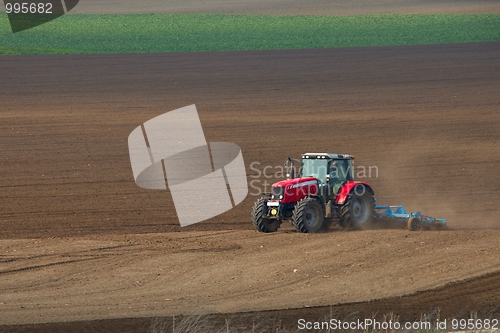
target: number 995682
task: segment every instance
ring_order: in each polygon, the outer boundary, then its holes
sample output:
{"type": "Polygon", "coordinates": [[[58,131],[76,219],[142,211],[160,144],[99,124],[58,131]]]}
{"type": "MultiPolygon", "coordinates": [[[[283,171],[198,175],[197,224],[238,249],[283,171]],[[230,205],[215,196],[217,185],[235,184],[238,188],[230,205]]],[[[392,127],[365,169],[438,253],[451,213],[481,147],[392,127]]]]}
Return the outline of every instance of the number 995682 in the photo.
{"type": "Polygon", "coordinates": [[[461,319],[459,320],[454,318],[451,322],[453,330],[470,330],[474,331],[479,330],[499,330],[499,319],[461,319]]]}
{"type": "Polygon", "coordinates": [[[6,3],[5,5],[6,13],[8,14],[12,13],[19,14],[52,14],[52,3],[36,3],[25,2],[21,3],[6,3]]]}

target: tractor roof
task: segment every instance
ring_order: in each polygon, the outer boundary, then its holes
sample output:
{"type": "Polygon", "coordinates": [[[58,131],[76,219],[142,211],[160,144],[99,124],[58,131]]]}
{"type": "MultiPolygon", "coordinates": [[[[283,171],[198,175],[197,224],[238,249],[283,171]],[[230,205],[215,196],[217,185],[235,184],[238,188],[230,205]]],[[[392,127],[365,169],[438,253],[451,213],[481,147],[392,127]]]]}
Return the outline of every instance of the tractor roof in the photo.
{"type": "Polygon", "coordinates": [[[354,159],[354,156],[353,156],[346,154],[325,153],[304,153],[306,154],[302,154],[302,158],[313,159],[354,159]]]}

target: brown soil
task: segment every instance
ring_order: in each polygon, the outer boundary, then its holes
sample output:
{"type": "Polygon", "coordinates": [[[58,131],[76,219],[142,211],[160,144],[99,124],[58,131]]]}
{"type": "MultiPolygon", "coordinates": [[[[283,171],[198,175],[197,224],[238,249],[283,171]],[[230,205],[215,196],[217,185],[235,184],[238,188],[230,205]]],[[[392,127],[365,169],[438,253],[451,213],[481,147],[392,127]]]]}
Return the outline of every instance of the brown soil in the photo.
{"type": "MultiPolygon", "coordinates": [[[[336,305],[339,314],[395,311],[406,317],[437,307],[447,316],[459,315],[471,309],[484,310],[499,304],[498,273],[500,266],[498,203],[500,195],[499,140],[500,43],[477,44],[192,54],[52,56],[2,57],[0,64],[0,141],[3,145],[0,172],[0,261],[0,325],[86,321],[78,324],[48,324],[31,328],[61,330],[70,325],[120,330],[127,323],[135,327],[146,319],[93,321],[100,319],[149,317],[196,313],[227,313],[336,305]],[[257,196],[254,187],[245,201],[234,209],[211,220],[180,229],[169,192],[142,190],[134,184],[127,149],[128,134],[139,124],[162,113],[193,103],[197,105],[207,140],[235,142],[242,148],[249,180],[261,188],[265,179],[249,166],[256,161],[276,172],[286,158],[311,150],[356,154],[356,166],[378,166],[378,175],[367,179],[373,186],[379,204],[403,204],[410,210],[448,219],[450,231],[409,232],[401,229],[344,232],[335,226],[329,233],[312,235],[298,234],[287,223],[278,233],[267,235],[251,230],[250,209],[257,196]],[[465,279],[473,279],[459,284],[448,284],[465,279]]],[[[320,318],[330,312],[330,307],[281,311],[284,318],[310,314],[320,318]]],[[[0,327],[17,331],[18,326],[0,327]]]]}

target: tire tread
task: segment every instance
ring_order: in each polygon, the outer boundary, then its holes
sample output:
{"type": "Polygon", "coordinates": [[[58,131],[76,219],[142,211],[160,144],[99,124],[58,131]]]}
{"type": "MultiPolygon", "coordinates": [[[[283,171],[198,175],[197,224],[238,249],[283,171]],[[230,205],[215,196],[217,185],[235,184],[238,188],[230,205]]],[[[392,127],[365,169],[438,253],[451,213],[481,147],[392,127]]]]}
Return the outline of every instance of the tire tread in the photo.
{"type": "Polygon", "coordinates": [[[267,198],[259,198],[255,203],[252,210],[252,218],[253,224],[256,229],[261,232],[269,233],[270,232],[274,232],[278,230],[281,224],[281,220],[276,220],[269,224],[269,220],[264,218],[263,215],[264,206],[267,201],[267,198]]]}

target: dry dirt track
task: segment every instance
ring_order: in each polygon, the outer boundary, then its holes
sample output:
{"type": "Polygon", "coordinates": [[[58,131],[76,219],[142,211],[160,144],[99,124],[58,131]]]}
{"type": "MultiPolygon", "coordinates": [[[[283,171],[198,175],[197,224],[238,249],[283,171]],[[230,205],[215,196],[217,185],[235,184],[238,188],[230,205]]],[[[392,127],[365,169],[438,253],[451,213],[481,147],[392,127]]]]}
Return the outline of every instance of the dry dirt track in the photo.
{"type": "MultiPolygon", "coordinates": [[[[197,54],[3,57],[0,62],[0,134],[1,150],[0,185],[1,267],[0,324],[15,324],[167,315],[192,312],[229,312],[337,304],[403,295],[500,270],[498,202],[500,195],[499,73],[500,43],[478,44],[197,54]],[[323,235],[296,234],[290,227],[270,236],[251,231],[249,212],[256,197],[251,195],[238,207],[214,219],[180,230],[168,193],[138,189],[133,182],[127,151],[127,134],[142,122],[162,113],[195,102],[208,140],[236,142],[242,149],[249,180],[257,179],[257,172],[249,167],[252,162],[280,166],[286,157],[313,150],[355,154],[357,166],[378,166],[379,175],[370,179],[379,203],[404,204],[409,209],[447,218],[452,231],[411,233],[401,230],[346,232],[335,229],[323,235]]],[[[420,310],[442,304],[444,312],[453,315],[472,307],[488,308],[499,304],[498,278],[482,279],[489,283],[463,284],[451,303],[442,303],[432,295],[413,303],[420,310]]]]}
{"type": "Polygon", "coordinates": [[[173,1],[149,0],[138,1],[128,0],[109,0],[104,3],[98,0],[84,0],[70,13],[76,14],[87,13],[111,14],[122,13],[212,13],[249,14],[282,15],[355,15],[378,14],[394,14],[463,13],[471,14],[480,13],[500,13],[500,4],[495,0],[385,0],[370,1],[364,0],[270,0],[266,1],[258,0],[233,0],[229,1],[213,0],[195,0],[173,1]]]}

